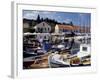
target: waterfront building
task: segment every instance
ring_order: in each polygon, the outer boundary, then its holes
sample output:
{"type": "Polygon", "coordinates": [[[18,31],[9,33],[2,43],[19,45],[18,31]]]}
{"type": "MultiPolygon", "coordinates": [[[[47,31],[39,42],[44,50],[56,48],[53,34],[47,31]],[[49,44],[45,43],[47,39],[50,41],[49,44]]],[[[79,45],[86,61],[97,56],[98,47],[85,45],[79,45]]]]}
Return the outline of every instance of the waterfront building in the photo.
{"type": "Polygon", "coordinates": [[[64,33],[62,32],[66,33],[75,32],[79,32],[80,27],[78,26],[65,25],[56,24],[55,29],[55,33],[64,33]]]}
{"type": "Polygon", "coordinates": [[[38,24],[33,27],[36,31],[38,33],[50,33],[51,29],[51,26],[49,25],[45,22],[42,22],[38,24]]]}
{"type": "Polygon", "coordinates": [[[51,26],[49,25],[45,22],[42,22],[38,24],[33,27],[35,29],[36,35],[37,36],[36,39],[37,39],[40,40],[38,39],[46,40],[50,40],[51,35],[50,37],[51,26]]]}

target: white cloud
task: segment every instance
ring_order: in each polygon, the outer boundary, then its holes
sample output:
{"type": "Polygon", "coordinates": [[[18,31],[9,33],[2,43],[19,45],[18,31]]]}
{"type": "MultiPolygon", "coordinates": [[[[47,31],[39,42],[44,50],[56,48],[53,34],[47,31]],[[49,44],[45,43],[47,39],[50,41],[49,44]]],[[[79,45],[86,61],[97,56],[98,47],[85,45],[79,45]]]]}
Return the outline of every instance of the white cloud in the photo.
{"type": "Polygon", "coordinates": [[[56,16],[60,19],[61,19],[61,16],[56,16]]]}
{"type": "Polygon", "coordinates": [[[37,16],[32,14],[32,13],[28,13],[24,15],[24,18],[33,19],[37,18],[35,17],[37,16]]]}
{"type": "Polygon", "coordinates": [[[53,19],[56,13],[57,12],[52,12],[48,11],[50,12],[46,11],[36,11],[24,10],[23,13],[23,17],[25,18],[32,19],[36,19],[39,13],[40,17],[41,17],[48,18],[46,17],[53,19]]]}
{"type": "Polygon", "coordinates": [[[69,23],[73,20],[67,18],[67,19],[62,22],[69,23]]]}
{"type": "Polygon", "coordinates": [[[39,11],[24,11],[23,14],[24,19],[25,18],[32,19],[36,19],[38,14],[39,14],[39,11]]]}

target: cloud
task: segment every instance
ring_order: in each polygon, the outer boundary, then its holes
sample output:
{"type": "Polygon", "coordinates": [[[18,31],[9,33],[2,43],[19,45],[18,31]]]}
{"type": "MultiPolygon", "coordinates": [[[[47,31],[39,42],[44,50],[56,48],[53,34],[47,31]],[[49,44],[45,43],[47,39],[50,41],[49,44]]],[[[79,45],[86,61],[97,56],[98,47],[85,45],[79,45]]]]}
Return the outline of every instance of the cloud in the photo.
{"type": "Polygon", "coordinates": [[[28,13],[24,15],[24,18],[31,19],[35,19],[37,14],[35,15],[32,14],[32,13],[28,13]]]}
{"type": "Polygon", "coordinates": [[[42,11],[40,12],[39,13],[40,17],[45,19],[46,18],[52,19],[56,19],[56,12],[54,12],[50,11],[52,12],[42,11]]]}
{"type": "Polygon", "coordinates": [[[66,18],[68,19],[66,19],[62,22],[69,23],[73,20],[66,18]]]}
{"type": "Polygon", "coordinates": [[[34,11],[28,10],[24,10],[23,13],[23,18],[32,19],[36,19],[39,14],[41,18],[49,18],[54,19],[54,18],[56,14],[56,12],[48,11],[34,11]]]}
{"type": "Polygon", "coordinates": [[[26,10],[24,11],[23,12],[23,18],[32,19],[36,19],[38,14],[39,14],[39,11],[30,11],[26,10]]]}
{"type": "Polygon", "coordinates": [[[90,21],[91,17],[90,13],[64,13],[60,12],[46,11],[42,11],[28,10],[24,10],[23,13],[23,18],[32,19],[37,19],[37,16],[40,15],[40,17],[46,19],[44,18],[54,19],[59,22],[60,22],[64,23],[62,22],[66,23],[70,23],[72,21],[75,25],[79,25],[85,23],[83,24],[90,25],[90,21]]]}

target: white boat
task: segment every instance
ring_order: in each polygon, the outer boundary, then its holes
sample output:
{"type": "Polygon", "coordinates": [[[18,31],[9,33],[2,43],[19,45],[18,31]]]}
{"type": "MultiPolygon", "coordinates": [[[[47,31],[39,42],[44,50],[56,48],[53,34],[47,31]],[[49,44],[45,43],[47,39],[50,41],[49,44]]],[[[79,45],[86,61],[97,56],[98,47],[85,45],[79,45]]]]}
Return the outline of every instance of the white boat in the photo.
{"type": "Polygon", "coordinates": [[[77,54],[77,57],[80,58],[80,61],[82,65],[91,65],[91,51],[90,46],[91,48],[90,44],[81,44],[80,46],[80,50],[77,54]]]}
{"type": "Polygon", "coordinates": [[[77,56],[81,58],[86,56],[90,55],[91,51],[90,53],[90,44],[80,44],[80,50],[77,54],[77,56]]]}
{"type": "Polygon", "coordinates": [[[61,58],[61,55],[53,53],[53,54],[48,57],[48,59],[49,67],[53,68],[62,67],[69,67],[70,65],[69,60],[68,62],[66,61],[67,62],[63,61],[63,58],[61,58]]]}

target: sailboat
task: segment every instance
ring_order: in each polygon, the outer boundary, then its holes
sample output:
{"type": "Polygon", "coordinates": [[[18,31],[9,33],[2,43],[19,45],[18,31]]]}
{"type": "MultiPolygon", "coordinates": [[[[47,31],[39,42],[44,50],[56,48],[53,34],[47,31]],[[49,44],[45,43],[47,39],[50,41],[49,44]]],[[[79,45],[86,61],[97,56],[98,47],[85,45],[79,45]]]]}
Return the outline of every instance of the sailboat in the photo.
{"type": "MultiPolygon", "coordinates": [[[[91,47],[90,42],[91,40],[88,42],[88,40],[92,38],[90,38],[90,35],[87,35],[91,33],[87,33],[86,30],[87,29],[85,25],[84,26],[84,31],[85,29],[84,34],[86,35],[83,36],[82,43],[80,45],[80,49],[78,53],[77,52],[77,57],[79,57],[82,65],[90,65],[91,63],[90,64],[91,51],[91,47]]],[[[81,19],[81,21],[82,21],[82,20],[81,19]]],[[[84,24],[85,24],[85,23],[84,22],[84,24]]]]}

